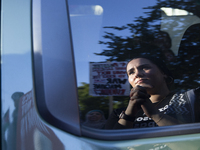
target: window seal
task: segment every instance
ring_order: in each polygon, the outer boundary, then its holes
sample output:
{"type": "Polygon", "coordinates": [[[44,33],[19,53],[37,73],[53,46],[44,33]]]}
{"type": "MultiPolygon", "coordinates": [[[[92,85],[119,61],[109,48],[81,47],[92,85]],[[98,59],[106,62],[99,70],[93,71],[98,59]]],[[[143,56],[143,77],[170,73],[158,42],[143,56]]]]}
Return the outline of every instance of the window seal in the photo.
{"type": "Polygon", "coordinates": [[[52,125],[60,129],[79,136],[81,135],[80,130],[80,125],[77,90],[73,49],[72,47],[69,18],[68,8],[66,0],[62,0],[58,1],[54,0],[32,0],[32,34],[33,38],[32,42],[33,50],[33,74],[35,97],[37,109],[39,113],[43,120],[52,125]]]}
{"type": "Polygon", "coordinates": [[[195,123],[191,124],[185,124],[169,126],[155,127],[144,128],[132,129],[127,129],[107,130],[90,128],[84,126],[83,125],[81,129],[82,133],[82,137],[83,136],[100,140],[107,140],[111,141],[126,140],[132,140],[150,138],[162,137],[173,136],[182,135],[195,134],[200,133],[200,123],[195,123]]]}

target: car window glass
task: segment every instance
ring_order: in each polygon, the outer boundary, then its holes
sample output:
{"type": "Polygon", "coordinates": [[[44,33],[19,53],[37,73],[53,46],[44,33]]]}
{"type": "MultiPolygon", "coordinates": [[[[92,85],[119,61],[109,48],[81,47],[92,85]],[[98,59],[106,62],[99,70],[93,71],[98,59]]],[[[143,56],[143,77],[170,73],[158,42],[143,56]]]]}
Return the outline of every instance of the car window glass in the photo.
{"type": "Polygon", "coordinates": [[[200,26],[200,3],[194,0],[188,1],[159,1],[155,0],[143,1],[94,1],[69,0],[69,9],[75,58],[78,92],[81,118],[82,122],[88,124],[88,119],[98,119],[97,114],[102,115],[100,125],[96,124],[94,128],[100,128],[107,118],[113,109],[124,107],[128,105],[130,88],[129,84],[125,86],[125,83],[129,83],[124,69],[128,61],[134,56],[140,54],[149,54],[162,59],[173,73],[174,77],[174,84],[170,88],[171,92],[184,92],[199,86],[199,47],[200,38],[199,34],[200,26]]]}

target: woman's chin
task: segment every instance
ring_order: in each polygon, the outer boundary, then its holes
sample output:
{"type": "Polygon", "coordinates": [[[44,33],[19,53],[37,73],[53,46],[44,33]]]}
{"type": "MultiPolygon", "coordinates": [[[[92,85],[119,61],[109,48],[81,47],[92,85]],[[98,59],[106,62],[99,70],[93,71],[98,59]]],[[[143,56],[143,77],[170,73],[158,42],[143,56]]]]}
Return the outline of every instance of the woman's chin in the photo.
{"type": "Polygon", "coordinates": [[[138,83],[140,84],[136,84],[147,89],[152,89],[154,87],[150,84],[144,83],[138,83]]]}

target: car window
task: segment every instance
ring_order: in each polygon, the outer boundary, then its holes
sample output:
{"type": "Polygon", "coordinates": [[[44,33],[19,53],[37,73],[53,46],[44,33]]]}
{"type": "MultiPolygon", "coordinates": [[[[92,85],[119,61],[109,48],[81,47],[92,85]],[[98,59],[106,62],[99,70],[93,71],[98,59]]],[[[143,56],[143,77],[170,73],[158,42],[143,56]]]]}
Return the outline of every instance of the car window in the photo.
{"type": "MultiPolygon", "coordinates": [[[[200,24],[200,14],[199,9],[200,5],[198,1],[159,1],[155,0],[143,1],[93,1],[88,0],[83,2],[80,0],[69,0],[69,9],[76,68],[77,81],[81,121],[85,126],[90,126],[88,122],[89,117],[95,120],[95,114],[100,113],[102,116],[100,125],[91,125],[92,128],[100,128],[106,119],[107,120],[113,110],[118,108],[127,107],[129,100],[129,94],[131,87],[128,82],[128,78],[126,74],[126,65],[135,55],[142,54],[146,54],[161,58],[174,75],[174,84],[170,87],[170,91],[174,93],[183,92],[193,89],[198,88],[199,84],[199,76],[200,72],[199,65],[199,46],[200,38],[199,34],[200,24]],[[116,67],[121,67],[120,69],[116,67]]],[[[165,107],[159,109],[165,109],[165,107]]]]}

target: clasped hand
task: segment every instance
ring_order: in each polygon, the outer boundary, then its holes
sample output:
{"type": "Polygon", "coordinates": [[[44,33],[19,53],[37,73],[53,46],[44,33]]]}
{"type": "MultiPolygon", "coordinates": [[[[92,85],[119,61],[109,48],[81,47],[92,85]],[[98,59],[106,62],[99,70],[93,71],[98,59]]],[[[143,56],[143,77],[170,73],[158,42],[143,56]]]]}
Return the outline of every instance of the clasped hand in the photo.
{"type": "Polygon", "coordinates": [[[150,98],[150,96],[147,92],[145,88],[141,86],[137,86],[133,88],[132,89],[130,93],[130,98],[128,106],[125,112],[126,114],[134,117],[139,110],[142,109],[143,109],[144,112],[150,119],[153,114],[158,113],[158,110],[155,109],[155,106],[154,106],[149,98],[150,98]]]}

